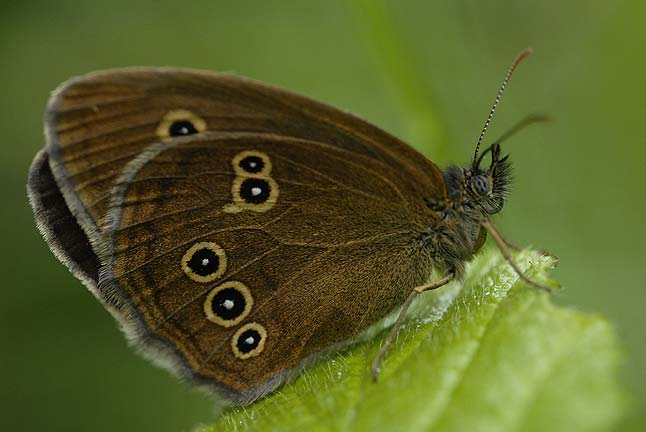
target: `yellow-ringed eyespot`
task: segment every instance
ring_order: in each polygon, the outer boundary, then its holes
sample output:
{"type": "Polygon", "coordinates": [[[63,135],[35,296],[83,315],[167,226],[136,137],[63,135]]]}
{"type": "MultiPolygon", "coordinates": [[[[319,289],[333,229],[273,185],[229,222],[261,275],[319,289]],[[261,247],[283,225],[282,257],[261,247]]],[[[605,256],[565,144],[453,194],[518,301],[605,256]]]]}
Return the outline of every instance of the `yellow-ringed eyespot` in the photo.
{"type": "Polygon", "coordinates": [[[263,326],[255,322],[242,325],[235,333],[231,341],[231,344],[234,355],[238,358],[245,359],[259,355],[263,351],[267,336],[267,333],[263,326]]]}
{"type": "Polygon", "coordinates": [[[208,320],[224,327],[231,327],[240,323],[250,312],[253,305],[253,299],[250,291],[243,283],[235,281],[230,281],[222,284],[213,289],[208,295],[204,303],[204,311],[208,320]]]}
{"type": "Polygon", "coordinates": [[[223,275],[226,269],[227,263],[226,255],[223,249],[217,243],[211,242],[200,242],[189,248],[183,256],[181,262],[182,269],[186,275],[194,281],[204,283],[213,281],[223,275]]]}

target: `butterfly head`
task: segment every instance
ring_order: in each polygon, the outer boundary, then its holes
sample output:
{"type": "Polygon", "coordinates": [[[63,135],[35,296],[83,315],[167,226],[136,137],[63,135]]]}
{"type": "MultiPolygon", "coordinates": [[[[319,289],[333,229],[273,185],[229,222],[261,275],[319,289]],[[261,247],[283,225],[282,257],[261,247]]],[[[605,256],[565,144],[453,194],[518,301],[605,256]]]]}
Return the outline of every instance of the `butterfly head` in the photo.
{"type": "Polygon", "coordinates": [[[475,223],[501,211],[508,195],[511,181],[511,165],[507,156],[501,157],[501,149],[499,144],[493,144],[469,167],[450,166],[445,172],[444,176],[448,194],[449,215],[461,216],[460,218],[470,220],[475,223]],[[481,167],[484,157],[491,153],[491,161],[488,167],[481,167]]]}
{"type": "Polygon", "coordinates": [[[511,181],[511,165],[508,159],[509,155],[501,157],[501,149],[500,144],[493,144],[483,152],[481,156],[475,161],[470,168],[463,169],[463,189],[465,192],[463,199],[467,205],[478,210],[484,216],[492,215],[497,213],[503,208],[505,200],[508,194],[511,181]],[[480,166],[484,158],[489,153],[491,153],[491,161],[488,168],[483,168],[480,166]]]}
{"type": "Polygon", "coordinates": [[[470,259],[483,245],[486,238],[482,225],[491,216],[502,210],[509,191],[511,180],[511,167],[508,156],[501,157],[500,144],[494,143],[483,152],[470,166],[464,167],[453,165],[448,167],[443,174],[446,191],[446,196],[425,199],[427,206],[435,213],[437,218],[425,239],[432,249],[447,252],[443,255],[450,258],[436,264],[443,268],[451,270],[460,275],[464,269],[463,262],[470,259]],[[491,159],[488,167],[481,166],[488,153],[491,159]]]}

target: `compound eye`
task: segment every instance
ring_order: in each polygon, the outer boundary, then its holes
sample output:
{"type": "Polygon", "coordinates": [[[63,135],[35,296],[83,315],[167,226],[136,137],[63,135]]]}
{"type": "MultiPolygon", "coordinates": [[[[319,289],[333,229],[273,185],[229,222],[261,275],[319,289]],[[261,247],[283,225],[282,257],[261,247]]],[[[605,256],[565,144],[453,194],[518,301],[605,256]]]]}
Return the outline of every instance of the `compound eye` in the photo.
{"type": "Polygon", "coordinates": [[[489,182],[487,177],[480,175],[473,177],[471,184],[473,191],[477,194],[481,196],[487,196],[490,191],[489,182]]]}

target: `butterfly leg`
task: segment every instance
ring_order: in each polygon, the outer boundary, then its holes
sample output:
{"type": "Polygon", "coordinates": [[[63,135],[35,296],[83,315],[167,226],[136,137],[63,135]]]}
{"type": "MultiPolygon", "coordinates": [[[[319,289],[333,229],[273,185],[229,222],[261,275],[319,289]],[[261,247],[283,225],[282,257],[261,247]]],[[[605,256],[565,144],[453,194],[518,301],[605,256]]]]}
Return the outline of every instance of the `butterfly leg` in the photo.
{"type": "Polygon", "coordinates": [[[552,288],[541,284],[533,280],[526,276],[513,260],[508,248],[508,244],[495,228],[489,219],[481,222],[482,227],[485,228],[495,241],[504,257],[522,280],[531,285],[548,292],[552,292],[552,288]]]}
{"type": "MultiPolygon", "coordinates": [[[[493,224],[490,219],[487,219],[488,224],[489,222],[489,227],[495,231],[498,237],[508,248],[513,250],[518,251],[522,250],[523,248],[507,240],[493,224]]],[[[485,227],[487,230],[489,233],[489,229],[485,227]]]]}
{"type": "Polygon", "coordinates": [[[402,324],[407,311],[415,298],[421,293],[439,288],[450,282],[454,278],[454,273],[450,272],[447,276],[435,282],[416,287],[412,290],[402,307],[397,319],[390,332],[385,342],[373,360],[371,369],[372,373],[373,381],[377,381],[379,373],[379,367],[382,358],[386,353],[391,345],[394,341],[402,324]]]}

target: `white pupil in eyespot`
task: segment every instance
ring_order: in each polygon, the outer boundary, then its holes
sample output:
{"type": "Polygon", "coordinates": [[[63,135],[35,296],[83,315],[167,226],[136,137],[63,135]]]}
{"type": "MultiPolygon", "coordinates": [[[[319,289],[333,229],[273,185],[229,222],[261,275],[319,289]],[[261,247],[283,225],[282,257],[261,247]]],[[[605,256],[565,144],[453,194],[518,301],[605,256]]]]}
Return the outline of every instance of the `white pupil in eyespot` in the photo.
{"type": "Polygon", "coordinates": [[[262,191],[260,187],[252,187],[251,189],[251,193],[253,196],[257,196],[261,194],[262,191]]]}
{"type": "Polygon", "coordinates": [[[255,168],[257,165],[258,164],[254,161],[250,161],[249,164],[251,168],[255,168]]]}
{"type": "Polygon", "coordinates": [[[245,341],[246,344],[251,345],[253,344],[255,340],[253,336],[250,336],[246,338],[245,341]]]}
{"type": "Polygon", "coordinates": [[[233,309],[234,305],[235,305],[233,300],[227,299],[222,304],[222,305],[225,309],[229,310],[233,309]]]}
{"type": "Polygon", "coordinates": [[[204,258],[201,263],[204,267],[208,266],[209,262],[210,262],[208,258],[204,258]]]}

